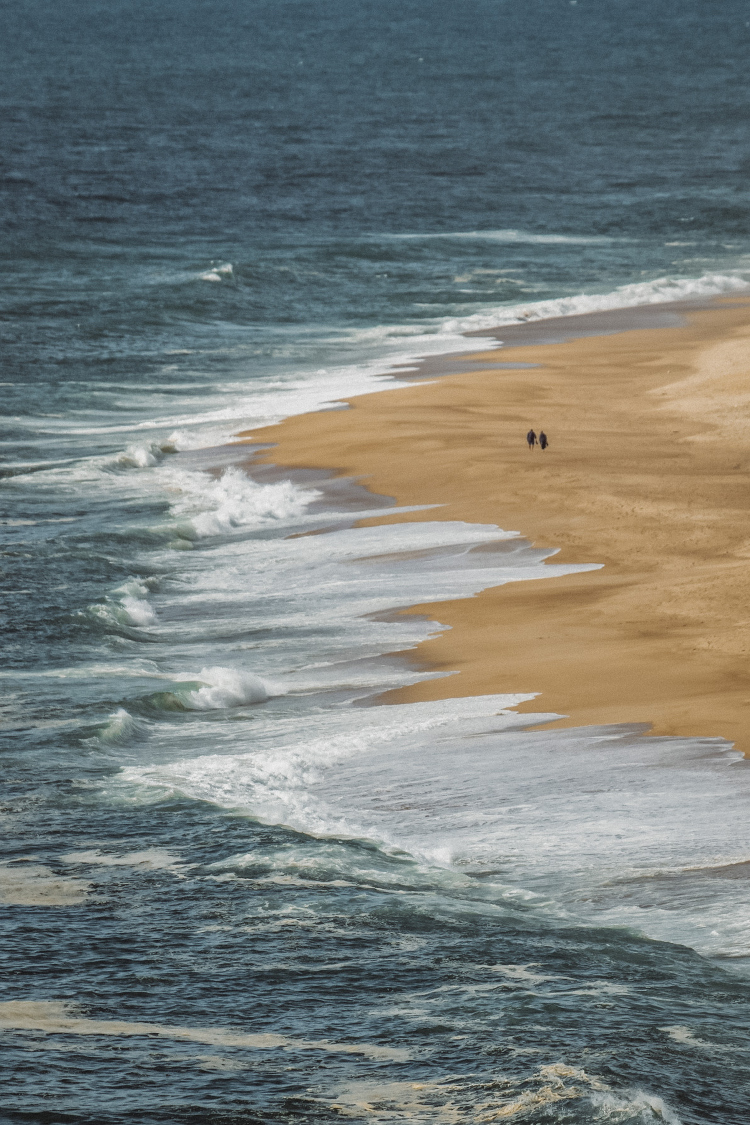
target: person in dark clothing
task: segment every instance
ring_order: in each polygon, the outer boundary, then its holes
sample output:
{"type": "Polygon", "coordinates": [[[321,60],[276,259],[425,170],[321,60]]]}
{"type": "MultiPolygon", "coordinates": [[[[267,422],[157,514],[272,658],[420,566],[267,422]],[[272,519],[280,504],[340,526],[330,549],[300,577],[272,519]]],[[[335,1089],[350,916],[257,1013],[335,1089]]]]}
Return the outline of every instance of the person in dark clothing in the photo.
{"type": "Polygon", "coordinates": [[[544,450],[548,447],[548,441],[547,436],[544,431],[540,431],[539,438],[539,444],[541,449],[544,450]]]}
{"type": "Polygon", "coordinates": [[[535,444],[536,444],[537,440],[536,434],[534,430],[530,429],[527,434],[526,438],[530,451],[532,451],[535,444]]]}

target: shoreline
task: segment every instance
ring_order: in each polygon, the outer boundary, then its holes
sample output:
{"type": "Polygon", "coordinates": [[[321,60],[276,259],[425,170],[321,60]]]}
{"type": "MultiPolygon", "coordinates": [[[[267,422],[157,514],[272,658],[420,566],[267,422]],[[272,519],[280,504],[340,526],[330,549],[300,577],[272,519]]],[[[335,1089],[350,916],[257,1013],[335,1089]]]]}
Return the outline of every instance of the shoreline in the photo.
{"type": "Polygon", "coordinates": [[[315,412],[237,436],[274,446],[258,453],[258,463],[300,469],[332,469],[403,505],[439,504],[439,509],[361,520],[362,525],[436,518],[496,524],[540,546],[559,549],[554,562],[604,564],[601,570],[489,588],[474,598],[413,606],[400,613],[428,615],[450,628],[403,655],[424,670],[459,673],[383,693],[378,702],[399,703],[504,692],[538,692],[519,712],[546,711],[567,716],[552,726],[648,723],[656,735],[723,737],[750,751],[749,597],[750,529],[747,525],[750,455],[750,298],[725,296],[715,301],[641,307],[499,328],[492,333],[506,344],[456,356],[428,357],[418,374],[435,380],[353,397],[348,410],[315,412]],[[550,449],[529,453],[524,438],[528,426],[548,431],[550,449]]]}

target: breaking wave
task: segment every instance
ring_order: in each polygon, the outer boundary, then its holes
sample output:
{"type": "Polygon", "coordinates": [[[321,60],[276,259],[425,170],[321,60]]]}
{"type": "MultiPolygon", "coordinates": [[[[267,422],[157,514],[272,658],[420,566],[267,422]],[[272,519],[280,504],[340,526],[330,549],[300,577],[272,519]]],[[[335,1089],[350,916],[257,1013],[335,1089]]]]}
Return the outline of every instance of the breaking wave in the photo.
{"type": "Polygon", "coordinates": [[[265,702],[272,697],[284,694],[284,688],[280,685],[264,679],[254,674],[225,667],[208,667],[202,669],[194,679],[176,683],[174,690],[187,708],[193,710],[218,710],[265,702]]]}
{"type": "Polygon", "coordinates": [[[254,481],[238,468],[229,467],[217,478],[206,473],[175,469],[170,471],[163,481],[163,485],[172,497],[170,504],[171,513],[180,523],[180,531],[190,537],[201,539],[226,534],[237,528],[259,527],[302,515],[309,504],[320,495],[316,490],[308,489],[304,490],[287,480],[269,484],[261,484],[254,481]]]}

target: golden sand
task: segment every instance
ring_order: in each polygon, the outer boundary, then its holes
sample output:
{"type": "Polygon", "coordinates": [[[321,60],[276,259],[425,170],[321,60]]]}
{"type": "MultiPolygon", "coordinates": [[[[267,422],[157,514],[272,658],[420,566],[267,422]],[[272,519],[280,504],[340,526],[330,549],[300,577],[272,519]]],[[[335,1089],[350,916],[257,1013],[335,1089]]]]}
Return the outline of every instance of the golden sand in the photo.
{"type": "Polygon", "coordinates": [[[277,443],[266,459],[288,467],[331,467],[404,505],[441,504],[441,509],[372,521],[453,519],[495,524],[519,532],[539,546],[561,548],[553,562],[605,564],[601,570],[492,588],[470,599],[416,606],[404,612],[424,614],[451,627],[410,654],[422,667],[459,673],[386,693],[383,702],[407,702],[486,693],[539,692],[539,698],[519,709],[568,715],[560,726],[645,721],[656,733],[724,737],[750,752],[750,304],[743,299],[687,314],[684,327],[644,330],[470,354],[471,361],[539,363],[533,370],[480,370],[350,400],[351,410],[303,415],[252,433],[253,440],[277,443]],[[524,436],[530,425],[549,434],[549,450],[528,452],[524,436]]]}

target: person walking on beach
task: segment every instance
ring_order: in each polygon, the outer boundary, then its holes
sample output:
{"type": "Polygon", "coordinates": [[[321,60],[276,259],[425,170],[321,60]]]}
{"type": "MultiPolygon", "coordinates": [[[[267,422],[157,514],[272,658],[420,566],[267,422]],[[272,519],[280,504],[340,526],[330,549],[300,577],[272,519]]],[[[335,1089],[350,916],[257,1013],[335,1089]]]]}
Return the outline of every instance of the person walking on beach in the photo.
{"type": "Polygon", "coordinates": [[[545,450],[548,445],[548,441],[547,436],[543,430],[539,433],[539,443],[541,450],[545,450]]]}
{"type": "Polygon", "coordinates": [[[534,430],[530,429],[527,434],[526,438],[530,451],[532,451],[535,444],[536,444],[537,440],[536,434],[534,430]]]}

